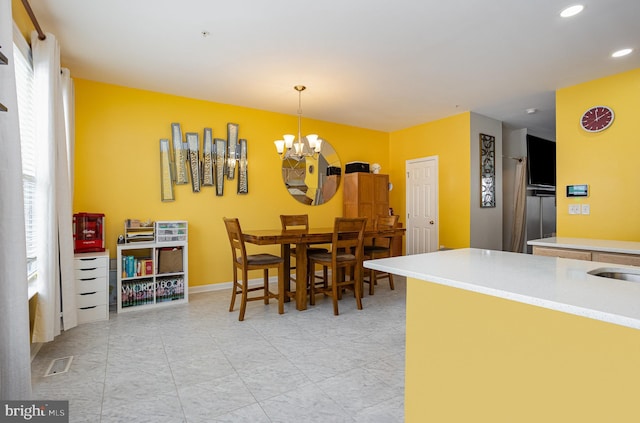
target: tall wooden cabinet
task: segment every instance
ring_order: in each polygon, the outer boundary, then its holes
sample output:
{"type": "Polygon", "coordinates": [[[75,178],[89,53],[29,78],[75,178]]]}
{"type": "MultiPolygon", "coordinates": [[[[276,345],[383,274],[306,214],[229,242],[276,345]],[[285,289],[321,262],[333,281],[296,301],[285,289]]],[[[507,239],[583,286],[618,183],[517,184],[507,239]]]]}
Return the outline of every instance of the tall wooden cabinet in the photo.
{"type": "Polygon", "coordinates": [[[372,227],[376,215],[389,215],[389,176],[385,174],[378,174],[357,172],[344,175],[343,201],[343,213],[344,217],[367,217],[367,226],[372,227]]]}

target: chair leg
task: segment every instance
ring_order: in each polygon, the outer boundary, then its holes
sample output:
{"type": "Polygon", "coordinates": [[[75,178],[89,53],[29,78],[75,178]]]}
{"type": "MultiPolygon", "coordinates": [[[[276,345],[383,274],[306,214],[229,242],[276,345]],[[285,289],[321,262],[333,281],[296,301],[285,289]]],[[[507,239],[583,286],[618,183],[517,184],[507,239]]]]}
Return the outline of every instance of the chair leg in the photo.
{"type": "Polygon", "coordinates": [[[268,274],[268,270],[266,267],[263,272],[263,277],[264,283],[263,281],[264,295],[264,304],[267,305],[269,304],[269,287],[268,274]]]}
{"type": "Polygon", "coordinates": [[[369,269],[369,295],[374,295],[375,277],[375,270],[371,269],[369,269]]]}
{"type": "MultiPolygon", "coordinates": [[[[309,299],[310,305],[315,305],[315,273],[311,272],[310,274],[309,272],[309,279],[308,283],[309,289],[309,299]]],[[[315,269],[315,262],[311,261],[309,263],[310,269],[315,269]]]]}
{"type": "Polygon", "coordinates": [[[240,311],[239,317],[239,321],[243,321],[244,319],[245,312],[247,303],[248,289],[248,274],[246,270],[243,270],[242,279],[242,293],[240,311]]]}
{"type": "Polygon", "coordinates": [[[395,289],[394,284],[393,275],[390,273],[388,273],[388,274],[390,289],[393,290],[395,289]]]}
{"type": "Polygon", "coordinates": [[[236,296],[238,292],[237,272],[237,268],[234,267],[233,272],[233,283],[231,301],[229,311],[232,312],[234,308],[236,296]]]}
{"type": "Polygon", "coordinates": [[[338,306],[338,296],[340,291],[338,288],[338,283],[337,283],[339,279],[337,274],[334,274],[334,272],[332,272],[332,293],[333,307],[334,315],[339,315],[338,306]]]}
{"type": "Polygon", "coordinates": [[[328,267],[324,266],[323,267],[323,273],[324,283],[323,285],[325,289],[328,288],[328,267]]]}
{"type": "MultiPolygon", "coordinates": [[[[336,280],[346,280],[346,269],[342,267],[337,267],[339,268],[335,269],[336,275],[336,280]]],[[[341,301],[342,297],[343,288],[341,288],[337,290],[337,299],[341,301]]],[[[334,271],[332,268],[332,272],[334,271]]],[[[334,286],[335,288],[335,283],[334,286]]]]}
{"type": "Polygon", "coordinates": [[[362,310],[363,307],[362,304],[363,279],[361,271],[355,271],[354,290],[356,299],[357,307],[358,310],[362,310]]]}
{"type": "Polygon", "coordinates": [[[284,270],[284,265],[280,264],[278,268],[278,310],[279,314],[284,314],[284,299],[285,295],[284,270]]]}

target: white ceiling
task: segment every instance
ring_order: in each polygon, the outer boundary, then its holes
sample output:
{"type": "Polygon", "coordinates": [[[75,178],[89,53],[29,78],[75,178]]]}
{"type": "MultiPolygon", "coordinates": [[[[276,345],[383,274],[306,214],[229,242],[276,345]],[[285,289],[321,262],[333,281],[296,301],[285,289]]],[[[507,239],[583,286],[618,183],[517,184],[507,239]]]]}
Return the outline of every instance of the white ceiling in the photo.
{"type": "Polygon", "coordinates": [[[54,34],[60,42],[63,66],[70,68],[73,77],[295,115],[299,101],[293,86],[301,83],[308,87],[302,96],[303,116],[377,130],[393,131],[470,110],[500,120],[511,127],[527,127],[534,133],[555,138],[555,89],[640,67],[640,0],[399,0],[225,0],[29,0],[44,31],[54,34]],[[560,9],[579,1],[586,6],[582,14],[568,19],[559,18],[560,9]],[[632,55],[617,59],[609,58],[612,52],[622,47],[634,47],[632,55]],[[527,115],[526,108],[538,108],[537,114],[527,115]]]}

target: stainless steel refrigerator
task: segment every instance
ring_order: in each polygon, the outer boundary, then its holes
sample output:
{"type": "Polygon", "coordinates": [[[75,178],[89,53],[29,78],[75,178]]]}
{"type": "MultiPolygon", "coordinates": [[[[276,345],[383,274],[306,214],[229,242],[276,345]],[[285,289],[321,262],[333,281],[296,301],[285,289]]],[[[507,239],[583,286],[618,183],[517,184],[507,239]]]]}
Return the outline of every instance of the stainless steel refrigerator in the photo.
{"type": "MultiPolygon", "coordinates": [[[[556,198],[554,193],[543,193],[535,191],[528,193],[526,204],[526,241],[544,238],[556,236],[556,198]]],[[[532,246],[527,245],[527,252],[532,254],[532,246]]]]}

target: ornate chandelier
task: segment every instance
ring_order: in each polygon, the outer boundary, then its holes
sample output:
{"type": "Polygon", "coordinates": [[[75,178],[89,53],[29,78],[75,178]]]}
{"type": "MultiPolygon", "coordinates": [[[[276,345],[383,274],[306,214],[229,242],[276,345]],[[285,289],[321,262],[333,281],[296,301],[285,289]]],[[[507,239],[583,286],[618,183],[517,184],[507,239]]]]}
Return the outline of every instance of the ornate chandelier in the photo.
{"type": "Polygon", "coordinates": [[[301,117],[302,113],[301,104],[301,92],[307,88],[302,85],[297,85],[293,87],[298,93],[299,100],[298,115],[298,132],[297,141],[295,135],[291,134],[287,134],[283,135],[283,140],[278,140],[274,141],[277,152],[281,157],[283,159],[294,158],[299,160],[305,157],[309,157],[316,156],[321,151],[322,141],[317,134],[310,134],[303,138],[301,135],[301,117]]]}

